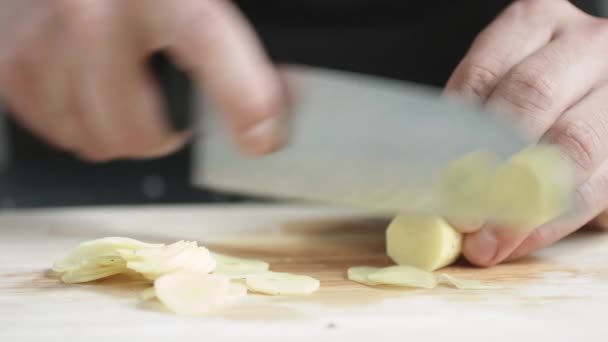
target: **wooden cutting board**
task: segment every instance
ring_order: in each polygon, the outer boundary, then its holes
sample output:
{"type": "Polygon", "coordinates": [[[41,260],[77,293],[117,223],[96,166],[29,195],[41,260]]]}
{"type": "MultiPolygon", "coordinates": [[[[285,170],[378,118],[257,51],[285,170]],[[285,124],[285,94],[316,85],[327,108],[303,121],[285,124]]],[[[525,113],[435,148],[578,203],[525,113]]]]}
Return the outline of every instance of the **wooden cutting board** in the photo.
{"type": "Polygon", "coordinates": [[[194,338],[198,341],[258,340],[273,341],[347,340],[360,341],[397,339],[401,341],[494,341],[535,340],[570,341],[583,338],[587,341],[608,341],[608,234],[580,233],[525,260],[486,269],[471,268],[465,262],[444,271],[464,278],[479,279],[503,287],[495,290],[458,290],[442,287],[431,290],[377,289],[359,285],[345,280],[345,270],[352,265],[386,265],[390,263],[384,253],[384,232],[386,221],[368,218],[348,211],[305,207],[248,205],[244,206],[133,207],[11,212],[0,214],[0,341],[124,341],[136,338],[158,341],[194,338]],[[118,277],[82,285],[64,285],[47,273],[50,264],[81,241],[107,236],[126,236],[153,242],[171,242],[182,239],[197,240],[217,251],[269,261],[274,270],[307,274],[321,279],[322,288],[314,295],[293,297],[248,296],[241,305],[196,318],[175,316],[168,313],[156,302],[141,303],[137,295],[147,285],[140,281],[118,277]]]}

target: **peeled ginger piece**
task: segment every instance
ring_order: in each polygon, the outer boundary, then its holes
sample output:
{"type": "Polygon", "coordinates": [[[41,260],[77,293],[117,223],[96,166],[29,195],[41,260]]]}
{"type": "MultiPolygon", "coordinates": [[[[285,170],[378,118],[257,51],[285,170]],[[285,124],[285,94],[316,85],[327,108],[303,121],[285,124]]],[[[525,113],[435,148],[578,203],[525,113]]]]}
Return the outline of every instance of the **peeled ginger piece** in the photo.
{"type": "Polygon", "coordinates": [[[227,276],[231,278],[244,278],[247,276],[258,273],[268,271],[269,269],[269,264],[265,262],[257,260],[239,258],[216,253],[210,253],[216,262],[216,266],[212,273],[219,274],[227,276]]]}
{"type": "Polygon", "coordinates": [[[392,260],[399,265],[411,266],[428,271],[433,271],[453,263],[460,256],[462,245],[462,234],[457,231],[443,219],[436,216],[417,214],[399,214],[390,224],[386,233],[386,239],[387,253],[392,260]]]}
{"type": "Polygon", "coordinates": [[[483,283],[483,282],[476,280],[472,280],[459,278],[452,276],[448,274],[444,273],[440,274],[438,279],[439,283],[452,286],[458,289],[497,289],[501,287],[493,285],[483,283]]]}
{"type": "Polygon", "coordinates": [[[438,206],[441,210],[443,215],[457,218],[461,220],[481,220],[485,219],[491,210],[488,200],[489,196],[489,190],[494,179],[494,176],[499,164],[499,160],[492,154],[481,151],[477,151],[466,155],[450,163],[439,176],[435,186],[435,196],[438,206]]]}
{"type": "Polygon", "coordinates": [[[269,272],[260,273],[245,277],[246,286],[252,291],[270,295],[292,295],[309,294],[314,292],[319,288],[320,284],[319,280],[305,275],[298,275],[287,273],[275,272],[267,271],[269,272]]]}
{"type": "Polygon", "coordinates": [[[538,145],[529,148],[517,154],[499,168],[492,183],[491,193],[492,217],[496,217],[506,223],[527,228],[533,228],[559,216],[568,208],[573,188],[569,165],[562,158],[558,149],[547,145],[538,145]]]}
{"type": "Polygon", "coordinates": [[[378,283],[372,281],[368,278],[370,274],[377,272],[380,268],[375,267],[363,266],[356,266],[350,267],[347,271],[347,278],[352,281],[360,283],[369,286],[378,285],[378,283]]]}
{"type": "Polygon", "coordinates": [[[148,279],[154,280],[163,275],[171,273],[183,272],[190,273],[209,273],[215,268],[215,261],[206,248],[197,245],[196,241],[181,241],[165,246],[159,246],[144,248],[137,250],[125,250],[120,253],[123,258],[127,261],[126,267],[141,274],[148,279]]]}
{"type": "Polygon", "coordinates": [[[70,253],[65,257],[55,262],[52,268],[54,272],[66,272],[80,268],[92,264],[101,264],[104,262],[108,262],[112,263],[113,257],[119,256],[119,250],[125,250],[134,251],[143,248],[161,246],[160,244],[152,244],[146,243],[133,239],[121,237],[107,237],[99,239],[87,241],[80,244],[70,253]]]}
{"type": "Polygon", "coordinates": [[[437,281],[434,275],[430,272],[424,271],[424,270],[409,266],[390,266],[379,270],[368,275],[368,279],[376,284],[389,285],[404,286],[409,287],[432,288],[436,287],[437,281]]]}
{"type": "Polygon", "coordinates": [[[154,285],[156,297],[170,310],[178,314],[187,315],[199,315],[229,304],[231,283],[229,278],[218,275],[194,273],[173,273],[164,275],[155,280],[154,285]]]}

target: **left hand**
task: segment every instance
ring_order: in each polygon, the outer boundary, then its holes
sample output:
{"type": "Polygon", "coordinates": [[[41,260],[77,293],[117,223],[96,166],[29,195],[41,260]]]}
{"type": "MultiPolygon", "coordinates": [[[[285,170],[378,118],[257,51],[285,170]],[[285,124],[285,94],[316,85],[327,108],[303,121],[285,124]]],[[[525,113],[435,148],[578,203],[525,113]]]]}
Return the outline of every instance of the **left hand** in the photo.
{"type": "Polygon", "coordinates": [[[446,86],[446,94],[463,96],[515,114],[512,119],[536,140],[557,145],[573,166],[577,189],[576,194],[583,208],[570,222],[552,222],[528,231],[486,226],[467,234],[464,243],[464,256],[476,265],[487,266],[524,256],[564,237],[580,228],[596,217],[595,226],[608,231],[608,152],[608,19],[590,16],[565,0],[517,0],[477,37],[469,51],[454,72],[446,86]]]}

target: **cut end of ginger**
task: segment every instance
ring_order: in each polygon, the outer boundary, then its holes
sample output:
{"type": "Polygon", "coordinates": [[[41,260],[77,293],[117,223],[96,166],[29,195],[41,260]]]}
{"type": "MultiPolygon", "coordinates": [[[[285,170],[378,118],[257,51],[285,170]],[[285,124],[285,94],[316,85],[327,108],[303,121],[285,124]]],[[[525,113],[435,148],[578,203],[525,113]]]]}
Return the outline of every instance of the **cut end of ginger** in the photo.
{"type": "Polygon", "coordinates": [[[457,231],[441,217],[418,214],[399,214],[390,224],[386,233],[386,239],[387,253],[392,260],[399,265],[411,266],[428,271],[434,271],[452,263],[460,256],[462,245],[462,234],[457,231]]]}
{"type": "Polygon", "coordinates": [[[490,212],[488,201],[489,191],[494,175],[499,164],[499,160],[493,155],[489,153],[481,151],[477,151],[466,155],[450,163],[439,176],[435,184],[434,197],[443,215],[451,217],[457,217],[462,220],[474,220],[485,219],[490,212]]]}

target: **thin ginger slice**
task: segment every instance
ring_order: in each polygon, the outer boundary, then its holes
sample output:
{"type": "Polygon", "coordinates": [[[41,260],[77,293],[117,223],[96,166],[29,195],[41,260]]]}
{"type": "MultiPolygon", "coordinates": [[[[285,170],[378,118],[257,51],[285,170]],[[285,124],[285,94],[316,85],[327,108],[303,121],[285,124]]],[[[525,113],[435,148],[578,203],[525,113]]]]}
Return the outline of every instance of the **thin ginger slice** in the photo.
{"type": "Polygon", "coordinates": [[[245,282],[250,291],[271,295],[292,295],[309,294],[314,292],[319,288],[320,284],[319,280],[308,276],[277,272],[267,271],[269,272],[259,273],[246,277],[245,282]]]}
{"type": "Polygon", "coordinates": [[[210,253],[216,262],[216,266],[212,273],[219,274],[227,276],[233,279],[243,278],[258,273],[269,271],[269,264],[263,261],[250,259],[247,259],[229,256],[217,253],[210,253]]]}
{"type": "Polygon", "coordinates": [[[172,273],[161,276],[155,280],[154,287],[156,296],[170,311],[183,315],[198,315],[206,313],[212,310],[220,308],[228,304],[231,298],[231,286],[230,279],[223,276],[210,274],[192,273],[172,273]]]}
{"type": "Polygon", "coordinates": [[[83,267],[87,263],[103,262],[119,256],[119,250],[127,250],[134,251],[143,248],[161,246],[161,244],[152,244],[146,243],[133,239],[122,237],[108,237],[104,238],[86,241],[81,243],[65,257],[56,261],[53,265],[52,269],[56,272],[65,272],[83,267]]]}
{"type": "Polygon", "coordinates": [[[452,286],[458,289],[497,289],[501,287],[484,283],[480,281],[476,280],[464,279],[452,276],[445,273],[441,273],[438,278],[439,283],[452,286]]]}
{"type": "Polygon", "coordinates": [[[360,283],[369,286],[378,285],[378,283],[372,281],[368,278],[370,274],[377,272],[380,268],[376,267],[362,266],[356,266],[350,267],[347,271],[347,278],[352,281],[360,283]]]}
{"type": "Polygon", "coordinates": [[[134,251],[121,251],[121,255],[127,262],[126,267],[141,274],[150,280],[154,280],[165,274],[182,272],[189,273],[210,273],[214,268],[216,264],[214,259],[206,248],[198,245],[195,241],[190,242],[180,241],[169,245],[163,246],[146,248],[134,251]]]}
{"type": "Polygon", "coordinates": [[[417,287],[430,289],[436,287],[437,281],[433,273],[424,270],[409,266],[391,266],[381,269],[368,275],[368,279],[373,282],[380,285],[390,285],[410,287],[417,287]]]}

